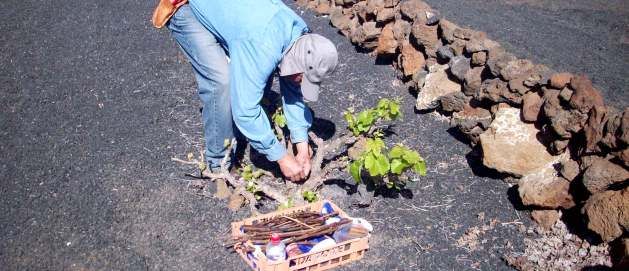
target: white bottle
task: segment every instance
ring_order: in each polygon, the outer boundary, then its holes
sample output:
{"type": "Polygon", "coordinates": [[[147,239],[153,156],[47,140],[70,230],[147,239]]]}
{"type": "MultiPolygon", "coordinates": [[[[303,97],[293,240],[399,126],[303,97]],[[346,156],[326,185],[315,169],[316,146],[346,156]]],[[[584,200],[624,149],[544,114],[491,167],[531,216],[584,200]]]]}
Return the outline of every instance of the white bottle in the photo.
{"type": "Polygon", "coordinates": [[[282,261],[286,259],[285,245],[284,244],[277,233],[272,233],[271,235],[270,242],[267,244],[266,249],[266,256],[268,260],[274,262],[278,261],[282,261]]]}

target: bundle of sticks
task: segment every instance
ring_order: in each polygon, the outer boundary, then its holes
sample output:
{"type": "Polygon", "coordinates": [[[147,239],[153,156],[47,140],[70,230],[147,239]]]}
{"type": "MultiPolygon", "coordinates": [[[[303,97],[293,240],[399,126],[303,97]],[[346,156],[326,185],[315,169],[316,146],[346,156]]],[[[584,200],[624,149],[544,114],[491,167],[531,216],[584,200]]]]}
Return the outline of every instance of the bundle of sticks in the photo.
{"type": "Polygon", "coordinates": [[[301,212],[288,216],[280,216],[250,225],[243,225],[241,229],[243,232],[241,235],[234,237],[232,246],[249,242],[258,245],[266,245],[269,241],[270,233],[277,233],[284,242],[286,244],[303,241],[311,238],[334,233],[339,227],[352,222],[349,218],[341,218],[339,221],[326,225],[325,222],[328,218],[338,216],[337,212],[323,215],[315,212],[301,212]]]}

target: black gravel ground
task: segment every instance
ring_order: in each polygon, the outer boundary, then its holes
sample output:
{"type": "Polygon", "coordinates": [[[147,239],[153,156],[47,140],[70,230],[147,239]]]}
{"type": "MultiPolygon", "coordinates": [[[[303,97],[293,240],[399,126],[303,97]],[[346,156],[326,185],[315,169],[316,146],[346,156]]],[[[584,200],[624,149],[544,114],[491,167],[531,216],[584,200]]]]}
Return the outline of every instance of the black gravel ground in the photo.
{"type": "Polygon", "coordinates": [[[460,25],[487,32],[490,37],[499,42],[518,57],[531,59],[536,63],[544,64],[557,71],[564,71],[587,74],[603,93],[608,104],[624,109],[629,103],[629,1],[622,0],[467,0],[424,0],[439,11],[442,15],[460,25]]]}
{"type": "MultiPolygon", "coordinates": [[[[196,196],[187,189],[184,174],[193,171],[169,160],[198,150],[201,139],[199,106],[189,65],[165,30],[153,30],[148,21],[154,1],[59,1],[9,0],[0,11],[0,31],[0,79],[2,91],[0,98],[0,214],[0,267],[11,270],[244,270],[240,259],[223,248],[221,240],[227,236],[230,222],[247,216],[245,209],[235,213],[228,210],[224,201],[196,196]]],[[[389,140],[402,142],[418,150],[428,160],[429,174],[408,194],[397,198],[379,196],[371,207],[360,209],[349,206],[355,196],[346,197],[340,185],[330,185],[325,192],[353,215],[368,218],[376,228],[365,260],[342,268],[346,270],[421,270],[509,269],[499,258],[508,245],[521,249],[521,235],[517,230],[518,223],[529,223],[526,214],[515,210],[509,199],[507,184],[470,169],[469,148],[447,133],[448,124],[437,116],[414,114],[412,96],[394,83],[394,71],[388,66],[374,65],[374,59],[360,53],[322,19],[307,12],[302,15],[315,31],[329,37],[338,45],[341,64],[337,73],[325,87],[328,93],[314,108],[318,118],[333,122],[337,132],[344,127],[340,112],[351,105],[360,108],[373,105],[379,97],[402,97],[405,117],[389,140]],[[456,246],[456,242],[468,228],[487,224],[492,218],[500,221],[479,238],[479,248],[471,251],[456,246]]],[[[599,67],[609,65],[597,58],[582,64],[587,71],[593,71],[595,82],[608,81],[627,82],[620,72],[603,72],[599,67]]],[[[557,49],[542,54],[561,59],[561,44],[551,44],[557,49]]],[[[479,13],[471,12],[501,18],[503,10],[479,13]]],[[[519,6],[500,5],[510,12],[517,12],[519,6]]],[[[586,49],[595,41],[571,46],[586,49]]],[[[434,5],[448,15],[448,8],[434,5]]],[[[529,44],[518,53],[534,46],[529,44]]]]}

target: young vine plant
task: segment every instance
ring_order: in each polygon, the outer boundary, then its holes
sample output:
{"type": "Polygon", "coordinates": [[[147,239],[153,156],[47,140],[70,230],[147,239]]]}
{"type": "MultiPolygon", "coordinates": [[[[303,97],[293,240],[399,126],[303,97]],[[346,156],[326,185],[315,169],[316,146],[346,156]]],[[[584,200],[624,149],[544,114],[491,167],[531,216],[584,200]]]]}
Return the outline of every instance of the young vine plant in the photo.
{"type": "Polygon", "coordinates": [[[286,125],[286,118],[281,107],[278,107],[271,117],[272,123],[275,125],[279,126],[280,128],[284,128],[286,125]]]}
{"type": "Polygon", "coordinates": [[[381,99],[375,108],[366,109],[355,115],[353,110],[345,111],[344,116],[345,120],[347,121],[349,130],[356,136],[364,135],[372,131],[372,127],[380,120],[394,120],[402,116],[400,109],[399,101],[388,99],[381,99]]]}
{"type": "Polygon", "coordinates": [[[254,170],[252,166],[250,165],[244,165],[239,171],[240,176],[245,180],[246,184],[246,190],[254,195],[257,200],[261,199],[261,193],[258,189],[257,184],[258,179],[263,175],[264,175],[264,171],[260,170],[254,170]]]}
{"type": "Polygon", "coordinates": [[[388,149],[385,144],[382,131],[375,127],[379,122],[394,120],[401,117],[399,100],[381,99],[378,103],[376,107],[367,109],[355,114],[351,111],[345,112],[345,118],[348,124],[348,129],[352,132],[354,136],[362,136],[366,138],[363,150],[357,158],[350,163],[349,170],[351,175],[357,183],[363,182],[363,172],[368,174],[375,185],[386,185],[387,188],[392,188],[399,189],[405,186],[408,178],[404,178],[406,172],[410,170],[421,176],[426,176],[426,162],[417,151],[412,150],[401,144],[396,144],[392,148],[388,149]]]}

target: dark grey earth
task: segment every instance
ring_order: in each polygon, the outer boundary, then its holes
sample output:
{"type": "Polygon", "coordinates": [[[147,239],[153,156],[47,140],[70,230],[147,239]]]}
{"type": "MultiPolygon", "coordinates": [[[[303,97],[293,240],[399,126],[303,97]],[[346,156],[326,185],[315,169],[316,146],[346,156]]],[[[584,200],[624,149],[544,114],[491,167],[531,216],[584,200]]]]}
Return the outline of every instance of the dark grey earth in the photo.
{"type": "MultiPolygon", "coordinates": [[[[245,270],[239,257],[222,247],[231,222],[249,216],[245,209],[235,213],[228,210],[225,201],[199,196],[187,188],[188,174],[196,170],[169,160],[199,150],[201,142],[200,108],[190,67],[166,30],[154,30],[149,22],[154,1],[60,1],[8,0],[0,11],[0,79],[2,91],[0,98],[0,265],[2,270],[245,270]]],[[[380,97],[402,97],[405,116],[387,141],[401,142],[418,150],[428,160],[429,172],[409,192],[375,197],[373,204],[363,209],[351,205],[360,198],[340,181],[327,186],[323,192],[354,216],[367,218],[376,226],[367,255],[362,261],[341,268],[345,270],[510,270],[500,257],[505,251],[522,249],[520,225],[530,225],[526,211],[516,211],[517,202],[511,200],[509,186],[478,165],[468,146],[449,133],[447,122],[433,114],[416,114],[413,109],[414,97],[395,82],[395,71],[388,65],[374,65],[374,59],[360,52],[328,25],[328,20],[306,12],[302,14],[313,30],[332,39],[338,45],[341,66],[325,88],[326,93],[318,104],[313,105],[321,130],[340,132],[344,129],[341,113],[345,108],[372,106],[380,97]],[[477,237],[478,245],[457,242],[467,229],[492,224],[477,237]]],[[[614,104],[627,106],[627,9],[625,1],[486,1],[428,1],[454,22],[488,32],[491,37],[511,47],[513,52],[560,70],[588,73],[614,104]]]]}
{"type": "Polygon", "coordinates": [[[603,93],[606,103],[623,109],[629,102],[629,1],[623,0],[469,0],[424,0],[439,11],[442,15],[460,25],[487,32],[489,37],[499,42],[518,57],[531,59],[536,63],[544,64],[555,70],[586,74],[603,93]]]}

